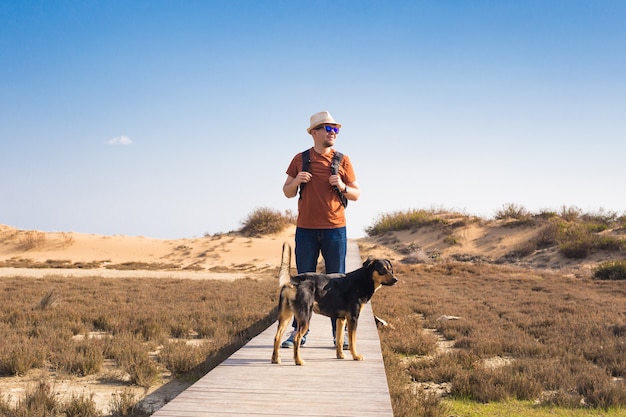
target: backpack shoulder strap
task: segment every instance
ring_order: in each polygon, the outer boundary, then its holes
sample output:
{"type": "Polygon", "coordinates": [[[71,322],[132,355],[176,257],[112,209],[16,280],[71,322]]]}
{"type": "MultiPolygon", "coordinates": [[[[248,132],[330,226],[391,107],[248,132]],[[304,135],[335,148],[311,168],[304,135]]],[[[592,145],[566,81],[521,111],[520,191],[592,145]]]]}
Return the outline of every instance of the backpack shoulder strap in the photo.
{"type": "MultiPolygon", "coordinates": [[[[344,156],[341,152],[335,151],[334,155],[331,162],[331,175],[339,175],[339,168],[344,156]]],[[[335,190],[344,208],[346,208],[348,204],[348,201],[345,195],[336,187],[334,187],[335,190]]]]}
{"type": "Polygon", "coordinates": [[[310,149],[306,149],[306,150],[302,152],[302,171],[308,171],[310,163],[310,149]]]}
{"type": "MultiPolygon", "coordinates": [[[[310,148],[302,152],[302,171],[307,171],[309,170],[310,160],[310,148]]],[[[299,187],[299,199],[303,198],[302,197],[302,193],[303,189],[306,184],[305,183],[301,183],[299,187]]]]}
{"type": "MultiPolygon", "coordinates": [[[[331,175],[339,175],[339,168],[344,156],[341,152],[335,151],[331,163],[331,175]]],[[[302,171],[308,171],[310,163],[310,148],[302,152],[302,171]]],[[[344,194],[337,188],[335,186],[335,190],[344,208],[348,206],[348,201],[344,194]]],[[[306,183],[301,183],[299,187],[299,199],[302,199],[302,194],[305,184],[306,183]]]]}
{"type": "Polygon", "coordinates": [[[335,151],[335,153],[332,159],[331,164],[331,171],[332,175],[337,175],[339,172],[339,167],[344,156],[343,154],[337,151],[335,151]]]}

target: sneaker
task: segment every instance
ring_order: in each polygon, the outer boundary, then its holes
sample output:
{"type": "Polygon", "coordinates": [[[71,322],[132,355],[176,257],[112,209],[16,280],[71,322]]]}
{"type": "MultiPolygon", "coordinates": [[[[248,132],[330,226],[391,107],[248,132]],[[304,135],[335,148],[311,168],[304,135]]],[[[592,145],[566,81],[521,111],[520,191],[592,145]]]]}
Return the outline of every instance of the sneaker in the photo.
{"type": "MultiPolygon", "coordinates": [[[[295,330],[290,333],[290,334],[288,338],[281,344],[281,348],[292,348],[294,345],[294,340],[296,335],[296,331],[295,330]]],[[[302,338],[300,344],[300,346],[304,346],[306,343],[306,337],[308,333],[308,330],[307,332],[302,338]]]]}
{"type": "MultiPolygon", "coordinates": [[[[348,349],[349,348],[348,335],[346,334],[344,334],[343,348],[346,349],[348,349]]],[[[333,343],[335,347],[336,345],[336,340],[337,339],[333,338],[333,343]]]]}

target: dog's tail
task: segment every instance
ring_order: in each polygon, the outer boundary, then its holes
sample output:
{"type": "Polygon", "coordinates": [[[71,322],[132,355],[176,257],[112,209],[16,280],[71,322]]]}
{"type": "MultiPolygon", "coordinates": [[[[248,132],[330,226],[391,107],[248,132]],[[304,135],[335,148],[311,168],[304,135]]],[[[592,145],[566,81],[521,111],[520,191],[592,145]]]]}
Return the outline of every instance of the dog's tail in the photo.
{"type": "Polygon", "coordinates": [[[288,242],[284,242],[283,246],[281,262],[280,270],[279,275],[279,287],[283,288],[282,287],[287,285],[291,285],[290,280],[291,282],[291,276],[290,272],[291,266],[291,247],[288,242]]]}

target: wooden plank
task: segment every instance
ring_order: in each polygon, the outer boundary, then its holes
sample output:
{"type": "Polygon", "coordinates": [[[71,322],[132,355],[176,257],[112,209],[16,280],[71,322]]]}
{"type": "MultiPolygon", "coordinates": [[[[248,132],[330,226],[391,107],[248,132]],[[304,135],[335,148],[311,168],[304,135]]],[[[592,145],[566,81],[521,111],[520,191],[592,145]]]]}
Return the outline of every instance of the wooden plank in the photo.
{"type": "MultiPolygon", "coordinates": [[[[282,363],[277,365],[270,362],[276,324],[271,326],[153,415],[159,417],[251,416],[361,416],[392,417],[393,415],[378,335],[370,303],[363,310],[357,333],[357,350],[365,357],[365,361],[353,361],[348,350],[344,361],[335,358],[330,319],[314,314],[306,345],[300,353],[306,362],[306,366],[295,366],[292,349],[281,349],[282,363]]],[[[356,243],[350,242],[347,263],[348,271],[362,266],[356,243]]]]}

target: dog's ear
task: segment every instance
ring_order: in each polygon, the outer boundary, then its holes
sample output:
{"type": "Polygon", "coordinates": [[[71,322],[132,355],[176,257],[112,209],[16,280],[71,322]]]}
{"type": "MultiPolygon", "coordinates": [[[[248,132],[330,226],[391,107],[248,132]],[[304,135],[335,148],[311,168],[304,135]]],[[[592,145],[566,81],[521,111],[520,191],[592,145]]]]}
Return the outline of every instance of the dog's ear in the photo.
{"type": "Polygon", "coordinates": [[[371,256],[367,256],[369,257],[363,262],[363,267],[367,267],[373,263],[375,259],[371,256]]]}

